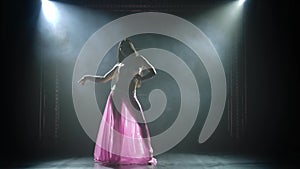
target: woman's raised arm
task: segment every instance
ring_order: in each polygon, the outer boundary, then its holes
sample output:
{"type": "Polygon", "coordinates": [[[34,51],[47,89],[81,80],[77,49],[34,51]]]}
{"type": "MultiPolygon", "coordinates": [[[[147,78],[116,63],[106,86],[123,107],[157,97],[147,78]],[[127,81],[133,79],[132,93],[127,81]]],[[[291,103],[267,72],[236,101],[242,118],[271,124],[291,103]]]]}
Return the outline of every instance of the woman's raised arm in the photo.
{"type": "Polygon", "coordinates": [[[87,80],[99,83],[103,83],[107,82],[112,79],[119,66],[119,64],[116,64],[114,67],[103,76],[89,75],[85,75],[77,82],[80,83],[81,85],[85,85],[84,84],[87,80]]]}
{"type": "Polygon", "coordinates": [[[152,66],[147,59],[142,56],[140,56],[141,58],[141,62],[142,66],[146,69],[145,70],[149,71],[146,73],[147,74],[143,73],[144,74],[146,74],[141,76],[141,80],[144,80],[152,78],[153,76],[157,74],[157,73],[154,67],[153,68],[153,64],[152,66]]]}

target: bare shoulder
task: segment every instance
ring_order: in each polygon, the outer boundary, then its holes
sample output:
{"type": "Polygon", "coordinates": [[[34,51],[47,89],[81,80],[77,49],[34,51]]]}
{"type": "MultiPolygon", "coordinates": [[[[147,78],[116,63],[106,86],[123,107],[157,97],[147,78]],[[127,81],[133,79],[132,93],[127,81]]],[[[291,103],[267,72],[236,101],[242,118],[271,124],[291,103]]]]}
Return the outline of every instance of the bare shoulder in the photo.
{"type": "Polygon", "coordinates": [[[112,74],[116,72],[118,72],[116,71],[120,69],[120,67],[121,67],[125,64],[122,63],[118,63],[114,65],[112,69],[108,72],[108,74],[112,74]]]}
{"type": "Polygon", "coordinates": [[[122,63],[116,63],[113,68],[114,69],[119,68],[125,65],[122,63]]]}

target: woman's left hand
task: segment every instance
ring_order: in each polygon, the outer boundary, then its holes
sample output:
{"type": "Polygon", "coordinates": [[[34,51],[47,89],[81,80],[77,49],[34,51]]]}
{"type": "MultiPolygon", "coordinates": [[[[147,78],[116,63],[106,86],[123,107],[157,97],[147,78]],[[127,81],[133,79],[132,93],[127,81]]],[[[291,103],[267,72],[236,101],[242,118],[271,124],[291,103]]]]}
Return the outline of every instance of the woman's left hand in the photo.
{"type": "Polygon", "coordinates": [[[135,84],[137,88],[140,88],[142,83],[142,78],[140,74],[138,74],[134,76],[135,84]]]}

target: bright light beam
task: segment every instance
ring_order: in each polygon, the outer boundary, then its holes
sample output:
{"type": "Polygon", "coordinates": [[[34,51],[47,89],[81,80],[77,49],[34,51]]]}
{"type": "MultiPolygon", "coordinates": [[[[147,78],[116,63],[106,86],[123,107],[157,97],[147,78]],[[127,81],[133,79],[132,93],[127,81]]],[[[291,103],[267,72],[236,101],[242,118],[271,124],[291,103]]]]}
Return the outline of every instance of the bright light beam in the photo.
{"type": "Polygon", "coordinates": [[[45,17],[48,22],[55,25],[57,23],[58,17],[58,12],[57,8],[53,2],[46,0],[41,0],[42,4],[42,10],[45,17]]]}
{"type": "Polygon", "coordinates": [[[244,5],[242,4],[246,1],[244,0],[239,0],[238,5],[239,6],[244,5]]]}

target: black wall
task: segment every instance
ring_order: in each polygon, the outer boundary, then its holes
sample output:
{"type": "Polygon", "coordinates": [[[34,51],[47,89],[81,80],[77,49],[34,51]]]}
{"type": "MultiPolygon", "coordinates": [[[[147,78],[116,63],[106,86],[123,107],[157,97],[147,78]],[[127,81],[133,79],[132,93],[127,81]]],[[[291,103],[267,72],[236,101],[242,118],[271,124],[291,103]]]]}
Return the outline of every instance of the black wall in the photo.
{"type": "Polygon", "coordinates": [[[36,147],[38,143],[38,116],[37,112],[39,112],[39,60],[32,54],[34,34],[32,33],[36,31],[37,18],[40,10],[40,1],[31,1],[25,2],[21,1],[17,2],[7,1],[1,1],[1,33],[2,65],[1,70],[4,80],[2,92],[3,96],[3,108],[1,111],[1,127],[3,131],[1,138],[2,147],[1,150],[1,166],[4,162],[6,164],[18,160],[30,159],[36,151],[36,147]]]}
{"type": "Polygon", "coordinates": [[[296,60],[295,47],[295,23],[294,16],[295,4],[293,1],[279,2],[266,2],[254,1],[249,3],[247,7],[246,32],[246,47],[248,79],[247,81],[248,97],[248,104],[249,120],[247,130],[247,136],[244,141],[250,145],[249,149],[256,151],[271,152],[275,155],[286,155],[293,152],[299,151],[298,139],[299,134],[297,125],[297,121],[299,116],[296,108],[298,100],[296,94],[298,91],[297,86],[297,82],[299,70],[296,60]]]}

